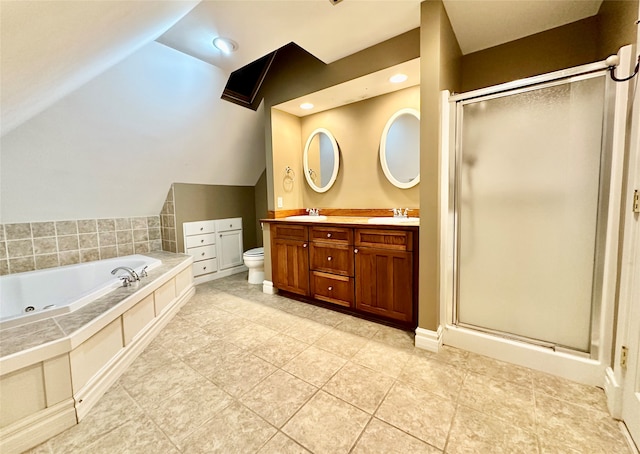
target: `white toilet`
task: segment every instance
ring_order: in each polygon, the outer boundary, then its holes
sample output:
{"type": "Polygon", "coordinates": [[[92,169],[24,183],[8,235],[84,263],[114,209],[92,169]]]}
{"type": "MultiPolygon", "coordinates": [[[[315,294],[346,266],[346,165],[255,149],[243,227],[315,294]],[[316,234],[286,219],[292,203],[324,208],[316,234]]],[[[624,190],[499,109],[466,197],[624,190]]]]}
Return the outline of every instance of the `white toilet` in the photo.
{"type": "Polygon", "coordinates": [[[262,247],[247,250],[243,255],[243,260],[245,265],[249,269],[248,280],[249,284],[262,284],[264,280],[264,248],[262,247]]]}

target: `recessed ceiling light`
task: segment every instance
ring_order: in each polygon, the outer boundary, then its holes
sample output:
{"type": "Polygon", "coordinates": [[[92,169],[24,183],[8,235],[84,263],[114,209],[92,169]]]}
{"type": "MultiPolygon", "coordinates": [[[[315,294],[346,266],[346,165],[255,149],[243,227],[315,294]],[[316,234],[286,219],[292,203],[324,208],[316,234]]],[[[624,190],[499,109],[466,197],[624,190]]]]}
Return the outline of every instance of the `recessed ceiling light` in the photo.
{"type": "Polygon", "coordinates": [[[238,44],[234,41],[228,38],[215,37],[212,42],[215,47],[222,52],[226,54],[230,54],[238,49],[238,44]]]}
{"type": "Polygon", "coordinates": [[[400,83],[406,81],[408,78],[408,76],[404,74],[397,74],[390,77],[389,81],[392,83],[400,83]]]}
{"type": "Polygon", "coordinates": [[[301,109],[308,110],[313,108],[315,106],[311,103],[307,102],[306,103],[302,103],[300,106],[301,109]]]}

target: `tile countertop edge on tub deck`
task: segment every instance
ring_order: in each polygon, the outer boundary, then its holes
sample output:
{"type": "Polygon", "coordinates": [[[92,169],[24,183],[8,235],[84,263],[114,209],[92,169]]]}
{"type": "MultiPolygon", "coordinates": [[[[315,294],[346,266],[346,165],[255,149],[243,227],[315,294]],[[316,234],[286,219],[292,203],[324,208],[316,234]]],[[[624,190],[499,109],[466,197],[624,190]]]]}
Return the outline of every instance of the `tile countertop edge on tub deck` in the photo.
{"type": "MultiPolygon", "coordinates": [[[[147,297],[169,280],[191,266],[193,258],[189,255],[160,252],[152,252],[144,254],[162,260],[162,265],[149,272],[148,283],[141,287],[119,288],[75,311],[52,318],[60,332],[52,334],[55,338],[44,339],[42,343],[15,350],[5,355],[5,349],[0,346],[0,375],[4,375],[50,358],[68,353],[120,316],[136,303],[142,296],[147,297]],[[114,292],[119,292],[122,296],[117,300],[112,297],[114,292]]],[[[39,322],[43,322],[52,319],[46,319],[26,324],[0,330],[0,344],[4,342],[7,337],[7,332],[17,330],[39,322]]],[[[35,332],[32,336],[37,336],[41,330],[35,332]]]]}

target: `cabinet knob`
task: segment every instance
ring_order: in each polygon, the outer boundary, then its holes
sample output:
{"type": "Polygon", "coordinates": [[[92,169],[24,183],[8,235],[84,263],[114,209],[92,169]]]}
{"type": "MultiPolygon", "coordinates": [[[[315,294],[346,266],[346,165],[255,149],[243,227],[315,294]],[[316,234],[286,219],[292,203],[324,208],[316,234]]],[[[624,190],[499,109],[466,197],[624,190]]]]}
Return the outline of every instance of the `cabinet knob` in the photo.
{"type": "Polygon", "coordinates": [[[202,252],[201,255],[204,256],[205,256],[205,252],[202,252]]]}
{"type": "Polygon", "coordinates": [[[205,266],[204,265],[203,270],[206,270],[208,268],[205,266]]]}
{"type": "Polygon", "coordinates": [[[354,249],[354,253],[357,254],[358,253],[358,249],[356,249],[358,248],[354,249]]]}
{"type": "Polygon", "coordinates": [[[200,231],[203,231],[203,227],[200,227],[200,231]]]}
{"type": "Polygon", "coordinates": [[[332,291],[333,289],[332,285],[331,287],[330,285],[328,288],[328,291],[332,291]]]}
{"type": "Polygon", "coordinates": [[[303,248],[306,248],[307,247],[307,243],[304,243],[303,246],[303,248]]]}
{"type": "Polygon", "coordinates": [[[201,239],[201,243],[204,243],[204,239],[201,239]]]}
{"type": "Polygon", "coordinates": [[[327,238],[331,238],[332,234],[331,233],[327,233],[327,238]]]}
{"type": "Polygon", "coordinates": [[[233,225],[231,224],[229,225],[230,229],[233,225]]]}
{"type": "Polygon", "coordinates": [[[222,238],[222,234],[220,234],[219,237],[222,238]]]}
{"type": "Polygon", "coordinates": [[[331,261],[332,259],[331,255],[330,257],[329,255],[327,258],[328,261],[331,261]]]}

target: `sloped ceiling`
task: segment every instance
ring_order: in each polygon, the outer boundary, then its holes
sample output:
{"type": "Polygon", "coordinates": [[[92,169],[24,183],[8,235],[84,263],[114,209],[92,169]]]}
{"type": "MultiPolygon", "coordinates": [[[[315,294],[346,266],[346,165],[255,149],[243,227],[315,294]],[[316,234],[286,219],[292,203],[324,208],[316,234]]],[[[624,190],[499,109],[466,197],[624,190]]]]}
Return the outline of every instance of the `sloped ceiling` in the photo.
{"type": "Polygon", "coordinates": [[[137,50],[163,33],[197,5],[200,0],[168,1],[4,1],[0,2],[0,61],[2,70],[1,85],[1,129],[3,135],[137,50]]]}

